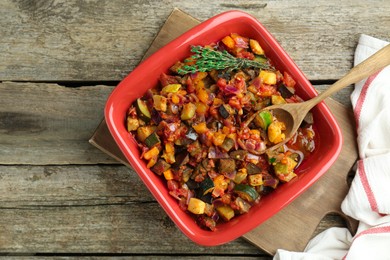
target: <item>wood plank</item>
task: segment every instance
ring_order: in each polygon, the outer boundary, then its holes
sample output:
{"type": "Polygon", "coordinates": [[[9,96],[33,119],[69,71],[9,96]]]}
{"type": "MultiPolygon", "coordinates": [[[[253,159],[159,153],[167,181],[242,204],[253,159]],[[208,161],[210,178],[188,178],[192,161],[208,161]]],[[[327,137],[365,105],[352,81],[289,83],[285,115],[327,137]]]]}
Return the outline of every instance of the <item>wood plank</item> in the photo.
{"type": "Polygon", "coordinates": [[[165,254],[201,254],[205,252],[209,253],[238,255],[243,254],[258,254],[259,250],[241,239],[220,247],[204,248],[191,243],[171,221],[138,178],[134,172],[123,166],[0,166],[0,252],[33,252],[102,253],[106,252],[115,253],[150,254],[160,253],[165,254]]]}
{"type": "MultiPolygon", "coordinates": [[[[114,87],[101,85],[95,86],[84,86],[76,88],[63,87],[57,84],[2,82],[0,86],[0,95],[3,99],[0,103],[0,164],[29,164],[33,165],[60,164],[94,164],[98,163],[111,164],[117,162],[88,143],[89,139],[102,119],[105,102],[114,87]]],[[[349,97],[352,88],[348,88],[335,95],[335,99],[346,104],[350,104],[349,97]]],[[[317,90],[322,90],[328,87],[327,85],[316,85],[317,90]]]]}
{"type": "Polygon", "coordinates": [[[363,0],[349,1],[286,1],[257,2],[244,0],[238,1],[206,1],[200,6],[191,0],[179,1],[167,1],[151,0],[144,2],[122,0],[114,1],[87,1],[82,3],[73,1],[19,1],[5,0],[0,2],[0,81],[10,80],[37,81],[93,81],[120,80],[136,66],[161,26],[173,8],[177,7],[202,21],[222,12],[233,9],[243,10],[253,15],[262,22],[288,52],[307,76],[312,80],[338,79],[351,67],[354,49],[360,34],[365,33],[389,41],[390,18],[385,10],[390,10],[390,1],[382,0],[368,2],[363,0]]]}
{"type": "MultiPolygon", "coordinates": [[[[211,247],[202,247],[190,242],[173,223],[153,198],[137,176],[134,171],[124,166],[103,166],[0,166],[0,234],[0,253],[35,253],[110,253],[151,255],[155,254],[200,255],[205,254],[238,256],[243,255],[264,257],[266,260],[266,254],[242,239],[238,239],[223,246],[211,247]]],[[[330,215],[320,225],[318,232],[331,226],[343,226],[337,216],[330,215]]]]}
{"type": "Polygon", "coordinates": [[[0,84],[0,95],[2,99],[0,103],[0,164],[65,164],[69,163],[76,164],[113,163],[114,161],[87,143],[88,139],[92,134],[103,116],[103,110],[106,98],[114,87],[106,86],[100,86],[73,88],[68,88],[55,84],[6,82],[0,84]]]}

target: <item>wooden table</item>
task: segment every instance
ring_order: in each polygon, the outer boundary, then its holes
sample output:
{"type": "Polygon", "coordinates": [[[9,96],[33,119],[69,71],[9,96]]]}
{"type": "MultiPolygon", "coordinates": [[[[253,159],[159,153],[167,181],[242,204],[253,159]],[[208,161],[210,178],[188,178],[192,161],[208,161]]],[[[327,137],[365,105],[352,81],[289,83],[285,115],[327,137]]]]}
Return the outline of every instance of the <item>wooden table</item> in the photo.
{"type": "MultiPolygon", "coordinates": [[[[390,41],[390,1],[376,1],[210,1],[200,4],[190,1],[97,1],[53,1],[1,0],[0,5],[0,255],[36,256],[135,257],[161,258],[184,257],[188,259],[201,257],[218,258],[249,258],[272,259],[268,254],[241,238],[225,245],[208,248],[195,245],[178,230],[156,202],[135,173],[91,145],[87,142],[103,117],[103,108],[107,97],[117,83],[135,67],[171,12],[176,7],[201,20],[231,9],[243,10],[255,16],[273,34],[319,91],[323,90],[349,70],[353,63],[353,54],[360,34],[364,33],[390,41]]],[[[332,213],[320,222],[317,233],[331,226],[344,226],[343,219],[332,213]]],[[[350,108],[351,86],[333,97],[350,108]]]]}

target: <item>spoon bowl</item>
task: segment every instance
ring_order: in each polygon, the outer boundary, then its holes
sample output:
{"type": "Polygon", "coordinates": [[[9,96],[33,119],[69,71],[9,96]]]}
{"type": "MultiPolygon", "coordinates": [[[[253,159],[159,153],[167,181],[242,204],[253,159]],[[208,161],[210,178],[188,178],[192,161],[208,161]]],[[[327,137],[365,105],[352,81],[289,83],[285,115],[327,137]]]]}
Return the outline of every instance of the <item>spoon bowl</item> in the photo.
{"type": "Polygon", "coordinates": [[[288,142],[295,134],[308,112],[316,105],[328,97],[342,89],[350,85],[358,82],[370,76],[390,64],[390,45],[388,45],[383,48],[361,63],[354,67],[344,76],[327,89],[317,96],[304,102],[298,103],[292,103],[273,105],[260,110],[259,112],[266,110],[271,111],[277,119],[285,124],[286,128],[283,132],[286,135],[284,140],[269,147],[261,153],[269,152],[276,149],[288,142]]]}

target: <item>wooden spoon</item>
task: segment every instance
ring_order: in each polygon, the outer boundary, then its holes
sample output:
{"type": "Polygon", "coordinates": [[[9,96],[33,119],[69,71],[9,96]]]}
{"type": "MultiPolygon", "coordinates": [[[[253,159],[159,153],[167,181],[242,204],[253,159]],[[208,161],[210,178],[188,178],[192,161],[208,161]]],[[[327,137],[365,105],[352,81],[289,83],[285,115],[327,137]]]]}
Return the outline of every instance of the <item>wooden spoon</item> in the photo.
{"type": "Polygon", "coordinates": [[[356,83],[368,77],[386,66],[390,64],[390,44],[389,44],[353,68],[344,76],[327,89],[317,96],[311,99],[301,103],[290,103],[270,106],[263,109],[261,111],[267,110],[271,111],[278,120],[284,122],[286,127],[284,133],[286,137],[284,141],[281,142],[269,147],[264,151],[262,153],[276,149],[284,144],[293,137],[293,136],[298,129],[307,113],[316,105],[323,100],[342,89],[354,83],[356,83]]]}

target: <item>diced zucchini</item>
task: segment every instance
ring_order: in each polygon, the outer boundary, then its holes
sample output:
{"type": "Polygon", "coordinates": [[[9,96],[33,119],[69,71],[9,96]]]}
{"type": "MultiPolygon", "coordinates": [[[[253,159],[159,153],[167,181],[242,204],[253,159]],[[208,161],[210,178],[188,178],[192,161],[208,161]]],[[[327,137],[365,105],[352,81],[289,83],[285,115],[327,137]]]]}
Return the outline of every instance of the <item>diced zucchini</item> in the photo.
{"type": "Polygon", "coordinates": [[[159,138],[159,137],[156,132],[154,132],[148,136],[145,140],[146,141],[144,141],[146,145],[150,148],[159,143],[161,143],[160,139],[159,138]]]}
{"type": "Polygon", "coordinates": [[[137,130],[139,126],[139,122],[137,118],[131,118],[129,115],[127,118],[127,131],[129,132],[137,130]]]}
{"type": "Polygon", "coordinates": [[[146,122],[149,122],[151,118],[151,114],[147,106],[146,102],[139,98],[138,98],[135,103],[135,105],[138,117],[142,120],[146,122]]]}
{"type": "Polygon", "coordinates": [[[235,141],[232,138],[226,137],[223,142],[221,146],[220,146],[223,150],[227,152],[231,150],[234,146],[235,145],[235,141]]]}
{"type": "Polygon", "coordinates": [[[244,179],[245,180],[248,174],[247,171],[248,170],[244,168],[240,168],[236,175],[237,176],[235,176],[233,181],[237,184],[241,183],[244,179]]]}
{"type": "Polygon", "coordinates": [[[262,174],[252,174],[254,175],[249,175],[248,177],[248,181],[251,186],[259,186],[263,184],[263,181],[262,174]]]}
{"type": "Polygon", "coordinates": [[[204,214],[205,208],[206,207],[206,203],[199,199],[195,198],[190,198],[187,209],[191,212],[191,213],[199,215],[200,214],[204,214]]]}
{"type": "Polygon", "coordinates": [[[146,138],[152,134],[155,131],[156,127],[152,126],[142,126],[137,129],[137,138],[140,142],[144,142],[146,138]]]}
{"type": "Polygon", "coordinates": [[[188,120],[194,117],[196,110],[196,105],[192,103],[188,103],[184,105],[183,108],[181,115],[181,119],[184,120],[188,120]]]}
{"type": "Polygon", "coordinates": [[[163,96],[159,95],[153,95],[153,106],[156,110],[165,112],[167,109],[167,98],[163,96]]]}
{"type": "Polygon", "coordinates": [[[181,87],[181,84],[170,84],[166,86],[161,90],[162,95],[163,94],[174,93],[178,92],[181,87]]]}
{"type": "Polygon", "coordinates": [[[290,157],[286,157],[287,162],[286,163],[278,162],[274,165],[274,169],[276,174],[286,174],[292,171],[293,171],[297,164],[297,162],[290,157]]]}
{"type": "Polygon", "coordinates": [[[295,160],[288,156],[287,158],[286,156],[286,162],[282,163],[283,162],[278,162],[274,164],[274,171],[277,177],[282,181],[287,182],[289,181],[297,175],[293,171],[296,166],[297,166],[297,162],[295,160]]]}
{"type": "Polygon", "coordinates": [[[235,214],[233,209],[229,206],[228,205],[224,205],[217,208],[216,209],[219,215],[226,221],[228,221],[233,218],[235,214]]]}
{"type": "Polygon", "coordinates": [[[272,123],[273,119],[273,116],[270,111],[266,110],[264,110],[257,114],[255,118],[254,117],[254,122],[256,125],[264,130],[267,130],[268,126],[272,123]]]}
{"type": "Polygon", "coordinates": [[[255,200],[259,197],[259,195],[255,189],[255,188],[245,184],[236,184],[234,188],[234,190],[237,195],[243,199],[244,199],[249,202],[253,202],[255,200]]]}

